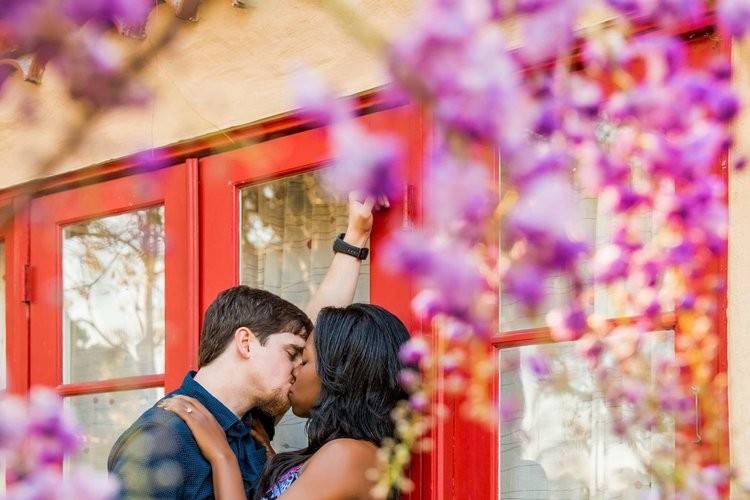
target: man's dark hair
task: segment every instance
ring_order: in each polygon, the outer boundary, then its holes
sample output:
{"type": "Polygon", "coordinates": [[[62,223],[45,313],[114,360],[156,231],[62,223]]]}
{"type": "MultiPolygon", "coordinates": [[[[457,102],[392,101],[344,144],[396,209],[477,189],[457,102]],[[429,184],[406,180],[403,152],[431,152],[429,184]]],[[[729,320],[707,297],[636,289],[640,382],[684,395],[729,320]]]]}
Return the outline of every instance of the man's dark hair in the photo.
{"type": "Polygon", "coordinates": [[[199,366],[202,367],[210,363],[222,353],[238,328],[245,327],[251,330],[261,344],[265,344],[268,336],[276,333],[289,332],[306,338],[312,330],[313,324],[303,311],[293,304],[272,293],[262,290],[241,285],[226,290],[219,294],[206,311],[200,337],[199,356],[199,366]]]}

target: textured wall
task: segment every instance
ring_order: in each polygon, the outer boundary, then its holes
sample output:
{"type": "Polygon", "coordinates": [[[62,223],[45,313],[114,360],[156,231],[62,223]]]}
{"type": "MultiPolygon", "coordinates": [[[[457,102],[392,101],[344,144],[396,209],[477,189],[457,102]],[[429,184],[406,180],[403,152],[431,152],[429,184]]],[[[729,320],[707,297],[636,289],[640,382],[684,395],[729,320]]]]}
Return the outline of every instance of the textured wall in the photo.
{"type": "MultiPolygon", "coordinates": [[[[251,9],[234,9],[228,0],[214,0],[201,5],[198,22],[185,24],[180,36],[168,52],[161,54],[146,76],[155,91],[153,104],[139,110],[121,110],[106,116],[95,128],[93,134],[76,155],[62,162],[54,174],[98,163],[151,147],[171,144],[234,126],[255,122],[290,110],[286,80],[287,71],[294,64],[303,62],[320,70],[342,94],[352,94],[382,85],[386,81],[376,56],[349,36],[329,14],[316,6],[317,1],[286,0],[260,1],[251,9]]],[[[71,116],[71,108],[64,90],[60,86],[53,69],[49,67],[39,87],[14,78],[0,100],[0,189],[39,177],[33,170],[34,159],[55,149],[71,116]],[[38,104],[37,121],[29,123],[22,111],[26,100],[38,104]]],[[[361,0],[357,5],[383,33],[394,33],[409,20],[414,0],[361,0]]],[[[162,3],[152,14],[147,29],[151,32],[174,16],[169,6],[162,3]]],[[[149,43],[121,39],[117,43],[128,44],[149,43]]]]}
{"type": "MultiPolygon", "coordinates": [[[[741,477],[744,481],[750,480],[750,364],[747,359],[750,354],[750,273],[750,191],[750,172],[735,173],[730,171],[729,194],[730,224],[728,277],[728,352],[729,374],[729,403],[731,435],[731,454],[734,465],[740,469],[741,477]]],[[[750,46],[741,47],[737,43],[732,47],[733,63],[735,70],[735,85],[742,95],[744,111],[737,125],[737,141],[736,154],[750,155],[750,136],[740,131],[748,131],[750,124],[750,46]]]]}

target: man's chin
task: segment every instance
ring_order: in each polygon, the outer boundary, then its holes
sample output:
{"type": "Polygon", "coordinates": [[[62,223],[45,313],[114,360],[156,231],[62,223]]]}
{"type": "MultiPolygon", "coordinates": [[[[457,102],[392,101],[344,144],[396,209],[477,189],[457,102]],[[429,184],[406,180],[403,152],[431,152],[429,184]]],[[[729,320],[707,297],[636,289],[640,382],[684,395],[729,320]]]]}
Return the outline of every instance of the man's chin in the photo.
{"type": "Polygon", "coordinates": [[[277,420],[285,414],[289,409],[291,405],[288,398],[282,399],[276,399],[265,404],[260,407],[266,413],[276,418],[277,420]]]}

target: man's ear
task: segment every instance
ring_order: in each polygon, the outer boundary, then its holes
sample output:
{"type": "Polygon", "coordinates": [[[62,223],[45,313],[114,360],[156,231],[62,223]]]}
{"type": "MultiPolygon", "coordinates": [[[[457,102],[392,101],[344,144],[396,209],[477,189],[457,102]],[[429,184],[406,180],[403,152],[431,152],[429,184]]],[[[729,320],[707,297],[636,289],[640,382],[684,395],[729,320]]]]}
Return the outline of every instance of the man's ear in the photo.
{"type": "Polygon", "coordinates": [[[244,358],[249,358],[251,353],[251,346],[253,342],[255,342],[256,338],[252,331],[246,327],[240,327],[235,330],[234,339],[235,346],[239,355],[244,358]]]}

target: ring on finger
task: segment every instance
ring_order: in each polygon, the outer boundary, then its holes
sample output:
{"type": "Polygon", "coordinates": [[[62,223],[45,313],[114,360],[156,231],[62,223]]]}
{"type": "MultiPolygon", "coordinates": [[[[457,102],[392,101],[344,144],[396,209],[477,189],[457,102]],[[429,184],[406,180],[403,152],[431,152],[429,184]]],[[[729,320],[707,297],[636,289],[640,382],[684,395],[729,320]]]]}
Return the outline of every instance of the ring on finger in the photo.
{"type": "Polygon", "coordinates": [[[191,412],[192,414],[193,410],[191,407],[187,406],[185,408],[186,413],[190,414],[191,412]]]}

